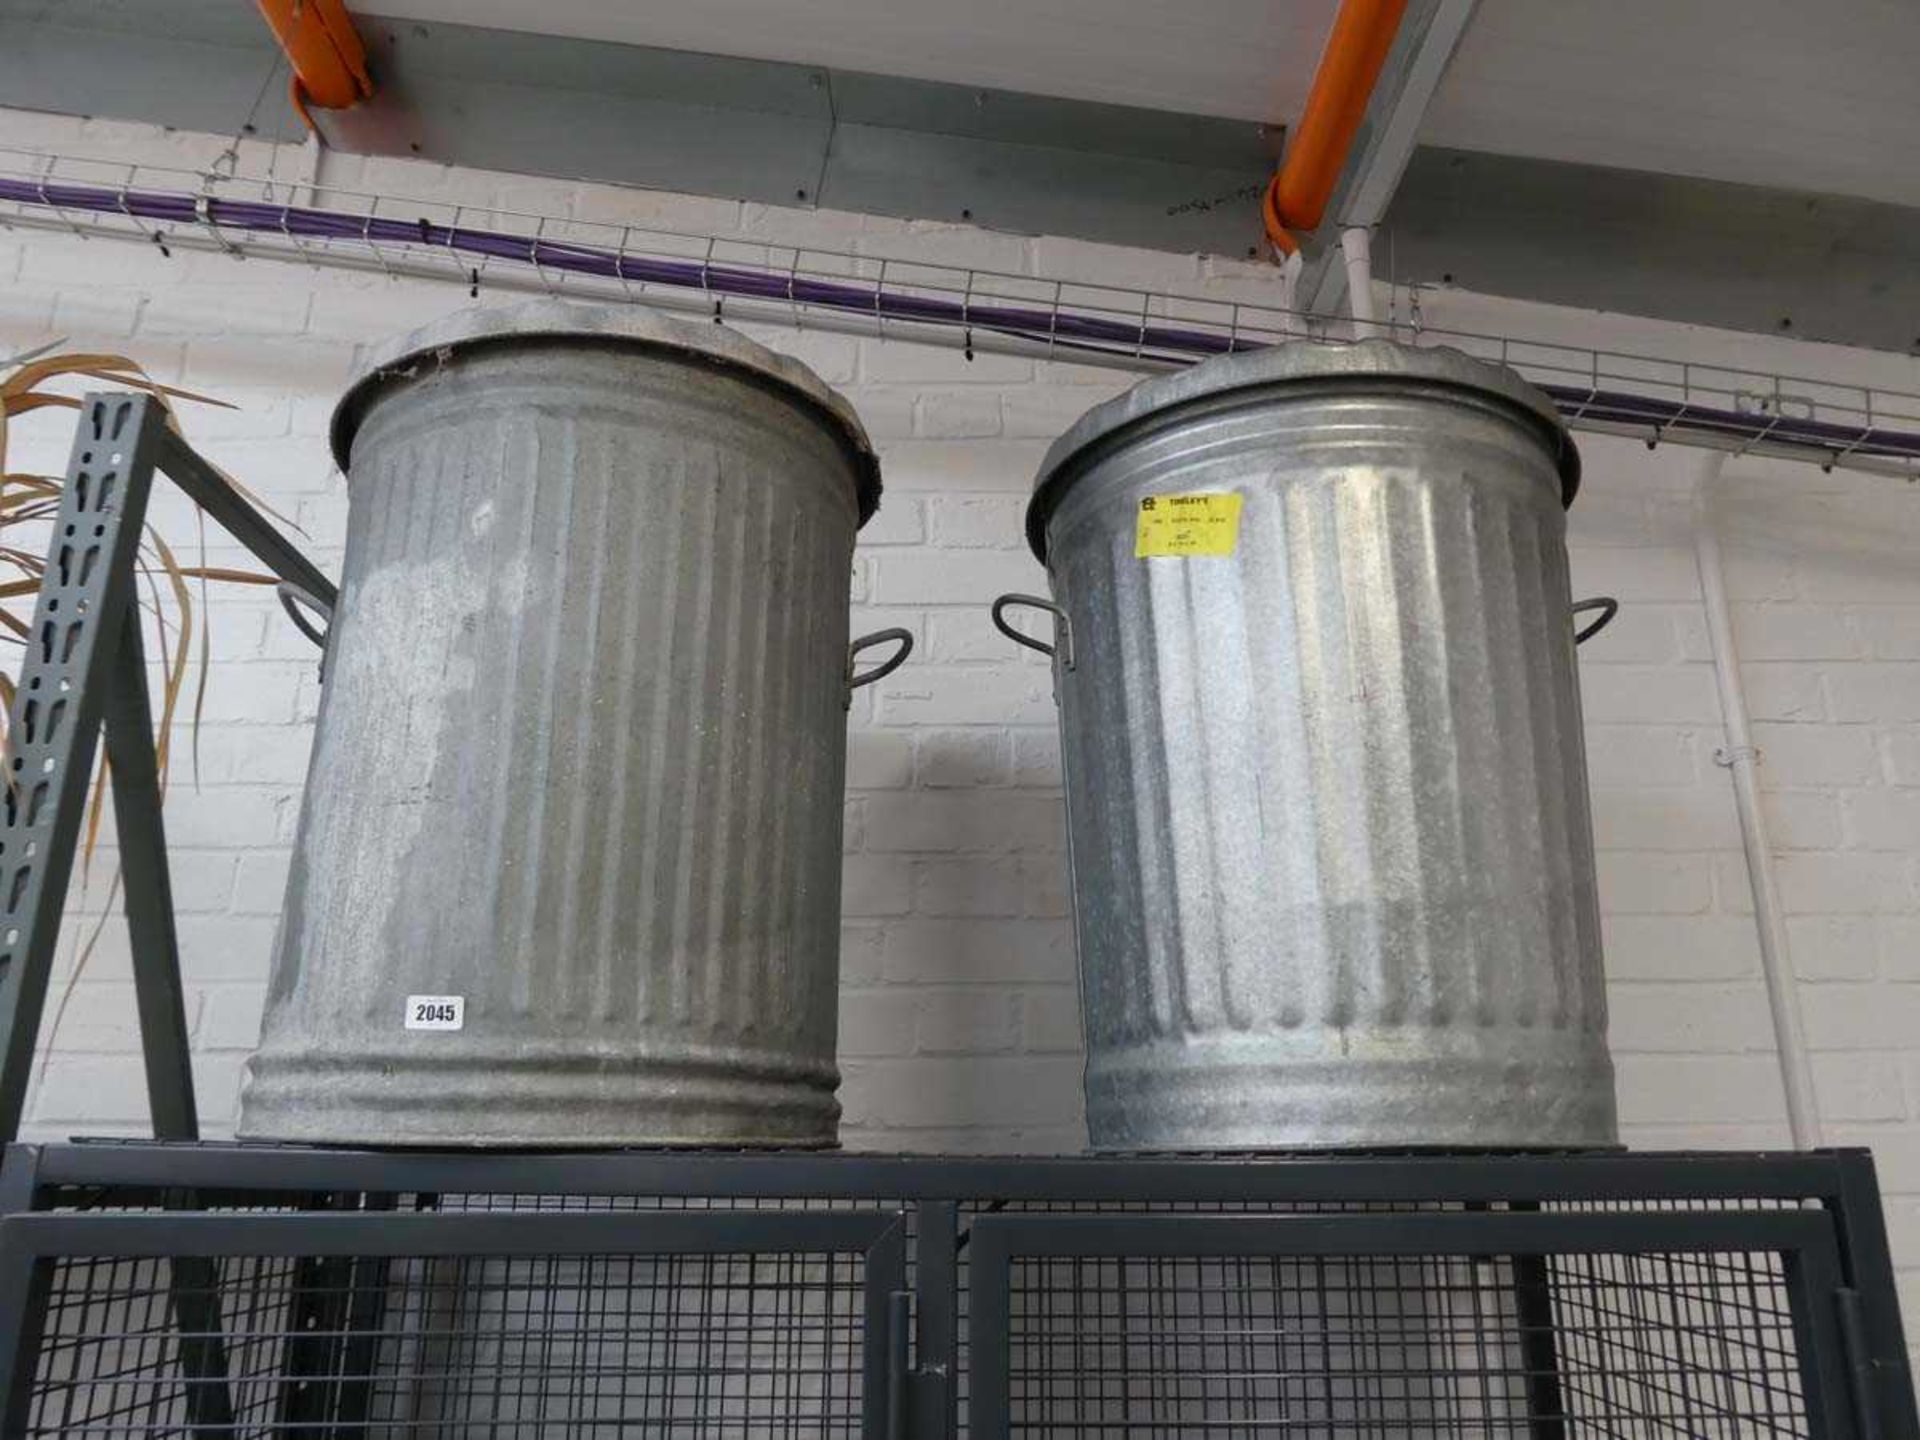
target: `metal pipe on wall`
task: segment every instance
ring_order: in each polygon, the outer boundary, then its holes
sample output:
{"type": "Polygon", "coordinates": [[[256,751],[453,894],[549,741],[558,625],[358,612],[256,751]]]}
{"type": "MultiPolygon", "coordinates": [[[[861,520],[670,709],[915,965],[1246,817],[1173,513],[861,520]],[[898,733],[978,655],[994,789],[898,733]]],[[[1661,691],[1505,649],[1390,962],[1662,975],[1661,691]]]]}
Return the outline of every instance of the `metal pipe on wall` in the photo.
{"type": "Polygon", "coordinates": [[[1783,908],[1774,877],[1772,856],[1758,776],[1759,752],[1753,743],[1727,595],[1721,550],[1710,509],[1710,492],[1724,467],[1725,453],[1706,450],[1698,453],[1695,475],[1695,551],[1726,738],[1715,760],[1730,772],[1753,901],[1758,942],[1780,1066],[1789,1127],[1795,1149],[1809,1150],[1823,1143],[1783,908]]]}
{"type": "Polygon", "coordinates": [[[1363,225],[1344,228],[1341,234],[1341,244],[1346,271],[1349,309],[1353,320],[1353,338],[1357,340],[1368,338],[1376,333],[1373,323],[1376,317],[1372,284],[1369,229],[1363,225]]]}

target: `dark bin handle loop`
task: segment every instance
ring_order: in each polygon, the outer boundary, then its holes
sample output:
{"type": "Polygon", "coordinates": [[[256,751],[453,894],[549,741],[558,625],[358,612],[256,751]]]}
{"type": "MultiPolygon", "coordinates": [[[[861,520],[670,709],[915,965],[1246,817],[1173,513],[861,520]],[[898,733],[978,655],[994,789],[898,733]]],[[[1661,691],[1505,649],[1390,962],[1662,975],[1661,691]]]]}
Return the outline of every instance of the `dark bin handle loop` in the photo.
{"type": "Polygon", "coordinates": [[[280,603],[294,626],[307,638],[324,651],[326,646],[332,618],[332,608],[307,591],[288,582],[282,582],[276,587],[280,603]],[[318,629],[308,618],[309,612],[327,624],[328,629],[318,629]]]}
{"type": "Polygon", "coordinates": [[[1594,610],[1601,612],[1597,618],[1575,633],[1576,646],[1592,638],[1609,625],[1618,613],[1619,603],[1616,598],[1603,596],[1576,602],[1571,606],[1571,613],[1575,615],[1594,610]]]}
{"type": "Polygon", "coordinates": [[[1018,644],[1051,657],[1057,657],[1063,669],[1073,670],[1075,663],[1070,620],[1064,609],[1047,599],[1026,594],[1010,593],[998,597],[991,605],[991,617],[994,625],[1001,633],[1018,644]],[[1050,645],[1018,630],[1007,620],[1005,612],[1012,607],[1027,607],[1049,612],[1054,618],[1055,643],[1050,645]]]}
{"type": "Polygon", "coordinates": [[[850,707],[854,689],[877,681],[897,669],[909,656],[913,648],[914,640],[910,631],[897,627],[874,632],[851,641],[848,650],[846,678],[848,689],[845,703],[850,707]],[[855,674],[856,657],[864,650],[890,642],[898,645],[896,651],[875,667],[862,673],[855,674]]]}

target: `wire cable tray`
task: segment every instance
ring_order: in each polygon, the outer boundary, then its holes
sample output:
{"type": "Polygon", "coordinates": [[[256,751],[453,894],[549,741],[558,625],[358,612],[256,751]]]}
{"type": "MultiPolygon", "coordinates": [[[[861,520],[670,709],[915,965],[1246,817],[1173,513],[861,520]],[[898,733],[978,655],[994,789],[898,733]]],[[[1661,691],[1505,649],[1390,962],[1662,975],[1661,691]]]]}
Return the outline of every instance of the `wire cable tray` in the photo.
{"type": "MultiPolygon", "coordinates": [[[[1349,327],[1346,318],[1224,298],[1188,295],[534,214],[166,166],[82,159],[0,147],[0,227],[67,231],[158,246],[282,260],[459,284],[477,298],[484,287],[604,302],[639,302],[739,318],[1071,359],[1123,369],[1154,371],[1349,327]]],[[[1397,321],[1373,322],[1371,332],[1412,344],[1449,345],[1514,369],[1545,390],[1576,429],[1772,456],[1910,479],[1920,477],[1920,394],[1397,321]]]]}

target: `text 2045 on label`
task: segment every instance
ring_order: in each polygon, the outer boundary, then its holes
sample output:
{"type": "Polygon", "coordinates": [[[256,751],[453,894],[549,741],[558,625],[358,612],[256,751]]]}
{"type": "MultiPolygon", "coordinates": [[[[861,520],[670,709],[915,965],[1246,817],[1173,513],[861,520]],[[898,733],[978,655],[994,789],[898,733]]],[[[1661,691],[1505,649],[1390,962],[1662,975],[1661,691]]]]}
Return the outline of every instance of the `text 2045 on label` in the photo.
{"type": "Polygon", "coordinates": [[[464,1027],[464,997],[456,995],[413,995],[406,997],[403,1020],[406,1030],[458,1031],[464,1027]]]}

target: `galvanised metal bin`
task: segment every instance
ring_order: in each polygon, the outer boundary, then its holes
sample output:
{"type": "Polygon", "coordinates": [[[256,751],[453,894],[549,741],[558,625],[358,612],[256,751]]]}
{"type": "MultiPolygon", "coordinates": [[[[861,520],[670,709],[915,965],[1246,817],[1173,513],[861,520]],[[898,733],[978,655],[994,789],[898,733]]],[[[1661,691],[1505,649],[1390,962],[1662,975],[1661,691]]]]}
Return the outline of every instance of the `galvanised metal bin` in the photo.
{"type": "Polygon", "coordinates": [[[1510,372],[1453,351],[1370,342],[1287,344],[1151,380],[1082,417],[1047,455],[1027,517],[1031,545],[1048,567],[1055,601],[1003,596],[994,617],[1010,635],[1055,653],[1085,1032],[1088,1126],[1099,1149],[1601,1146],[1616,1140],[1594,868],[1564,531],[1579,459],[1549,402],[1510,372]],[[1020,602],[1056,610],[1053,646],[1015,632],[1003,612],[1020,602]]]}
{"type": "Polygon", "coordinates": [[[328,641],[319,723],[260,1045],[244,1093],[240,1133],[284,1140],[407,1145],[831,1144],[837,1125],[835,1046],[846,706],[853,677],[846,607],[855,534],[880,497],[876,460],[852,409],[807,369],[727,329],[628,309],[591,310],[549,303],[469,313],[408,336],[365,369],[334,414],[333,449],[350,482],[350,520],[340,605],[328,641]]]}

